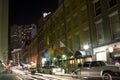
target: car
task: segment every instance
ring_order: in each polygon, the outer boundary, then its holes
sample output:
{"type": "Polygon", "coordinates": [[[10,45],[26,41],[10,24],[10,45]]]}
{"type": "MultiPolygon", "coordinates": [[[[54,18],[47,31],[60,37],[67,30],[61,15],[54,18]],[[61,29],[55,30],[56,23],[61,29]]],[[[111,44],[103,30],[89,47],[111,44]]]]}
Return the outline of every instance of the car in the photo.
{"type": "Polygon", "coordinates": [[[86,62],[82,63],[84,64],[79,64],[77,69],[74,71],[73,70],[72,77],[75,78],[86,79],[90,79],[94,78],[98,80],[98,79],[107,80],[113,80],[114,77],[115,79],[116,80],[120,80],[120,67],[114,65],[110,65],[103,61],[90,61],[86,62]]]}
{"type": "Polygon", "coordinates": [[[63,69],[59,67],[54,65],[49,65],[51,66],[45,66],[41,68],[41,72],[43,73],[50,74],[60,74],[58,75],[63,74],[64,74],[64,69],[63,69]]]}
{"type": "Polygon", "coordinates": [[[28,70],[32,73],[30,74],[35,74],[37,70],[37,68],[32,68],[32,67],[28,70]]]}
{"type": "Polygon", "coordinates": [[[37,71],[37,67],[35,62],[31,62],[31,65],[29,65],[29,71],[32,73],[30,74],[35,74],[37,71]]]}

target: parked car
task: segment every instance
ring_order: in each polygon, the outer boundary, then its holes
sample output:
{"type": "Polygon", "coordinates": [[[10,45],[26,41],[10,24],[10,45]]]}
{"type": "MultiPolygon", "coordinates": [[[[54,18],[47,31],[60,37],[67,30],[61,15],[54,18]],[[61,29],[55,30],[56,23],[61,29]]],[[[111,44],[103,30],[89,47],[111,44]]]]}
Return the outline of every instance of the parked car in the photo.
{"type": "Polygon", "coordinates": [[[35,74],[37,70],[37,68],[36,63],[32,62],[31,63],[31,64],[29,68],[29,71],[32,73],[30,74],[35,74]]]}
{"type": "Polygon", "coordinates": [[[88,79],[91,78],[95,78],[97,80],[100,78],[100,79],[105,80],[113,80],[113,78],[117,78],[114,80],[120,80],[120,67],[112,65],[109,65],[103,61],[93,61],[89,62],[85,62],[82,64],[77,65],[79,66],[79,68],[75,70],[72,74],[73,74],[72,77],[75,78],[79,78],[84,79],[84,78],[88,79]]]}
{"type": "Polygon", "coordinates": [[[53,65],[49,66],[45,66],[41,68],[41,72],[43,73],[50,74],[64,74],[64,69],[61,68],[57,66],[53,65]]]}

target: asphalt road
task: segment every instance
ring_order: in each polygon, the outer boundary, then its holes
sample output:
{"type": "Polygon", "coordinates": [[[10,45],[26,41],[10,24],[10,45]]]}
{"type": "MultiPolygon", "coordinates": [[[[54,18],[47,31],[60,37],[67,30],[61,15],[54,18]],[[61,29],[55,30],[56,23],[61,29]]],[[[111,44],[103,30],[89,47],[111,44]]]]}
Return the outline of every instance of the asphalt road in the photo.
{"type": "Polygon", "coordinates": [[[0,80],[22,80],[20,77],[14,74],[0,74],[0,80]]]}

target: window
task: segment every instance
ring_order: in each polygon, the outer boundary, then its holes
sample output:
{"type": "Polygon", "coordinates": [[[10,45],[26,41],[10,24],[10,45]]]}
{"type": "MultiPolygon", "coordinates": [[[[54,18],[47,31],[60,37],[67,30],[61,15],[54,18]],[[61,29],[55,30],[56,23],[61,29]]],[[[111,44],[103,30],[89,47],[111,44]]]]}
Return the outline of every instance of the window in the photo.
{"type": "Polygon", "coordinates": [[[110,25],[112,30],[112,34],[113,36],[112,35],[113,39],[120,39],[120,27],[119,18],[118,11],[117,11],[113,12],[113,13],[109,15],[110,21],[110,25]]]}
{"type": "Polygon", "coordinates": [[[97,17],[101,12],[101,5],[100,0],[94,0],[93,4],[94,2],[95,14],[97,17]]]}
{"type": "Polygon", "coordinates": [[[81,11],[82,13],[82,21],[83,23],[87,21],[88,21],[87,9],[86,8],[88,7],[84,6],[81,11]]]}
{"type": "Polygon", "coordinates": [[[70,36],[68,39],[68,46],[71,51],[72,49],[72,38],[70,36]]]}
{"type": "Polygon", "coordinates": [[[69,11],[69,6],[66,6],[65,12],[66,10],[66,14],[68,17],[69,11]]]}
{"type": "Polygon", "coordinates": [[[72,9],[75,9],[76,7],[76,0],[72,0],[72,9]]]}
{"type": "Polygon", "coordinates": [[[109,6],[110,8],[116,5],[117,3],[117,1],[115,0],[109,0],[109,6]]]}
{"type": "Polygon", "coordinates": [[[58,31],[58,37],[60,37],[60,36],[62,32],[61,33],[59,28],[58,31]]]}
{"type": "Polygon", "coordinates": [[[71,27],[70,20],[68,20],[67,23],[67,32],[70,32],[71,31],[71,27]]]}
{"type": "Polygon", "coordinates": [[[91,67],[100,67],[100,64],[97,62],[92,62],[91,65],[91,67]]]}
{"type": "Polygon", "coordinates": [[[92,62],[84,62],[83,67],[89,67],[91,63],[92,62]]]}
{"type": "Polygon", "coordinates": [[[78,16],[76,15],[74,15],[74,26],[77,27],[78,25],[78,16]]]}
{"type": "Polygon", "coordinates": [[[78,32],[77,34],[76,32],[75,37],[76,49],[77,50],[81,49],[80,48],[80,36],[78,32]]]}
{"type": "Polygon", "coordinates": [[[90,45],[90,35],[89,28],[86,28],[84,31],[84,44],[86,45],[90,45]]]}
{"type": "Polygon", "coordinates": [[[65,27],[66,27],[63,22],[61,25],[62,30],[61,28],[61,32],[63,36],[64,35],[66,31],[65,32],[65,27]]]}
{"type": "Polygon", "coordinates": [[[96,28],[97,38],[98,44],[102,44],[104,41],[104,35],[103,28],[102,19],[101,19],[94,24],[96,24],[96,28]]]}

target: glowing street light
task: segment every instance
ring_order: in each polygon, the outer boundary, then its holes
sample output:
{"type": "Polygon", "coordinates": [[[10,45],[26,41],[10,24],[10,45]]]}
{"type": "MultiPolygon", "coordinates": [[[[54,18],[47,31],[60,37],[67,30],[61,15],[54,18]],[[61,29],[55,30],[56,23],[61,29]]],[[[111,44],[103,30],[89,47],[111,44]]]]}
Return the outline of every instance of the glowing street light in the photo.
{"type": "Polygon", "coordinates": [[[86,50],[90,47],[88,45],[84,45],[84,49],[86,50]]]}
{"type": "Polygon", "coordinates": [[[58,59],[54,57],[53,60],[56,61],[58,59]]]}
{"type": "Polygon", "coordinates": [[[63,54],[62,57],[62,61],[63,59],[66,60],[67,58],[67,56],[63,54]]]}
{"type": "Polygon", "coordinates": [[[113,47],[109,47],[108,49],[110,53],[111,51],[111,54],[114,50],[113,47]]]}
{"type": "Polygon", "coordinates": [[[86,55],[87,55],[87,49],[90,47],[88,45],[84,45],[84,47],[86,55]]]}

